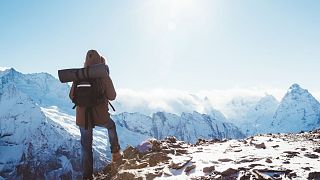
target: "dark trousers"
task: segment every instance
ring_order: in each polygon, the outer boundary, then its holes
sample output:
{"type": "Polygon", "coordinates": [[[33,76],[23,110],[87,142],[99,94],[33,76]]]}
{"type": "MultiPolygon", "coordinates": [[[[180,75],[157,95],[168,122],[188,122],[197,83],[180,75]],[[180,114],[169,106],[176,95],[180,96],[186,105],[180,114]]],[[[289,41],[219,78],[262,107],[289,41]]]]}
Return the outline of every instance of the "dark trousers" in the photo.
{"type": "MultiPolygon", "coordinates": [[[[93,134],[93,129],[91,128],[85,129],[84,127],[80,127],[81,139],[81,160],[82,166],[83,178],[92,179],[93,169],[93,153],[92,148],[93,134]]],[[[118,138],[114,121],[110,118],[108,123],[104,126],[108,129],[108,133],[111,151],[113,153],[119,152],[120,148],[118,141],[118,138]]]]}

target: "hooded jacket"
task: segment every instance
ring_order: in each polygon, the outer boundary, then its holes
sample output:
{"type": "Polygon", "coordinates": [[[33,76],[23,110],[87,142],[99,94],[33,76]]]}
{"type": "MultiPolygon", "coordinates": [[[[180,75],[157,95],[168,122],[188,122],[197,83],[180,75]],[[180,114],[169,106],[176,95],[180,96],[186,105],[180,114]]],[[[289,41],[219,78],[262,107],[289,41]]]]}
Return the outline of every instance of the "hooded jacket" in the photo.
{"type": "MultiPolygon", "coordinates": [[[[106,126],[108,122],[110,117],[108,106],[109,100],[113,101],[116,97],[116,92],[112,81],[109,75],[107,75],[107,77],[102,79],[102,85],[105,90],[105,96],[106,98],[104,102],[94,107],[93,108],[93,120],[89,119],[88,122],[89,122],[88,127],[101,126],[106,126]],[[94,122],[91,125],[90,122],[94,122]]],[[[94,64],[105,63],[105,62],[104,58],[99,55],[97,51],[93,50],[89,50],[86,56],[86,61],[85,59],[84,67],[86,67],[94,64]]],[[[76,124],[81,127],[85,127],[85,113],[86,107],[81,107],[77,106],[76,109],[76,124]]],[[[74,84],[73,82],[69,95],[70,99],[73,99],[74,94],[74,84]]]]}

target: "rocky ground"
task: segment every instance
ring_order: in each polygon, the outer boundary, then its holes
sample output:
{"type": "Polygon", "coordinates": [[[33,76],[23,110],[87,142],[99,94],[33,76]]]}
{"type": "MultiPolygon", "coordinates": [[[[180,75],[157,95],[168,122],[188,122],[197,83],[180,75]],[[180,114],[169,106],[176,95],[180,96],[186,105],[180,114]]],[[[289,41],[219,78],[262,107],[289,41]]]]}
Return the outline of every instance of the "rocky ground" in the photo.
{"type": "Polygon", "coordinates": [[[150,140],[135,148],[129,146],[124,151],[124,157],[121,162],[110,164],[101,172],[95,175],[95,179],[112,179],[116,180],[145,179],[192,179],[196,180],[219,179],[238,179],[242,180],[249,179],[320,179],[320,129],[312,132],[303,132],[296,134],[275,134],[259,135],[241,140],[205,140],[199,139],[196,144],[189,144],[177,140],[173,137],[169,137],[161,141],[157,140],[150,140]]]}

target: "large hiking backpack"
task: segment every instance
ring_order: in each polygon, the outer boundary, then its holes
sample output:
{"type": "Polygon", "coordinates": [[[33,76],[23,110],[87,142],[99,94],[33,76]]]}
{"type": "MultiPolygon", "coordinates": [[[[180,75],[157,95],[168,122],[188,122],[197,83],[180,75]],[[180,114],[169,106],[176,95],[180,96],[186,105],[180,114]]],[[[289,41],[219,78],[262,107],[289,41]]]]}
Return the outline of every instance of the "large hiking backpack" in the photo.
{"type": "Polygon", "coordinates": [[[74,108],[75,106],[84,107],[93,107],[105,102],[106,98],[104,89],[102,83],[101,79],[88,79],[90,80],[82,81],[76,81],[74,85],[74,89],[73,96],[74,94],[72,101],[75,105],[74,108]]]}
{"type": "Polygon", "coordinates": [[[81,107],[85,107],[85,129],[88,129],[89,119],[91,127],[94,127],[93,120],[93,107],[94,107],[105,102],[106,100],[105,89],[103,85],[102,84],[102,79],[96,78],[98,79],[89,79],[82,81],[78,81],[74,82],[74,86],[73,97],[72,102],[76,105],[74,105],[73,109],[77,106],[81,107]]]}

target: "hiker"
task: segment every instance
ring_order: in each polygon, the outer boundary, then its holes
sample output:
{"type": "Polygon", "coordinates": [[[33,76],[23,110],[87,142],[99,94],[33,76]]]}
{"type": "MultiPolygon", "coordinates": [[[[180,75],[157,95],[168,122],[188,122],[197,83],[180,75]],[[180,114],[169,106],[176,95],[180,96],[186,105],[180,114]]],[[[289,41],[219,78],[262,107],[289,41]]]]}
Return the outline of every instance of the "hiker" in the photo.
{"type": "MultiPolygon", "coordinates": [[[[76,106],[76,124],[79,126],[81,135],[81,159],[83,175],[83,179],[92,179],[93,167],[93,154],[92,150],[93,130],[94,126],[99,126],[106,127],[108,130],[109,141],[111,146],[112,158],[112,162],[118,162],[122,157],[120,150],[116,128],[114,121],[112,120],[108,111],[108,103],[116,98],[116,94],[113,83],[108,74],[106,78],[96,79],[94,81],[97,85],[93,86],[99,90],[93,92],[100,92],[101,96],[99,104],[95,105],[91,108],[86,107],[82,106],[76,106]]],[[[104,58],[98,54],[97,50],[88,50],[86,57],[84,64],[84,68],[95,64],[106,63],[104,58]]],[[[73,82],[69,95],[74,103],[74,99],[81,96],[76,96],[77,90],[75,90],[81,86],[77,86],[77,82],[73,82]]],[[[92,98],[96,98],[98,97],[93,95],[92,98]]]]}

